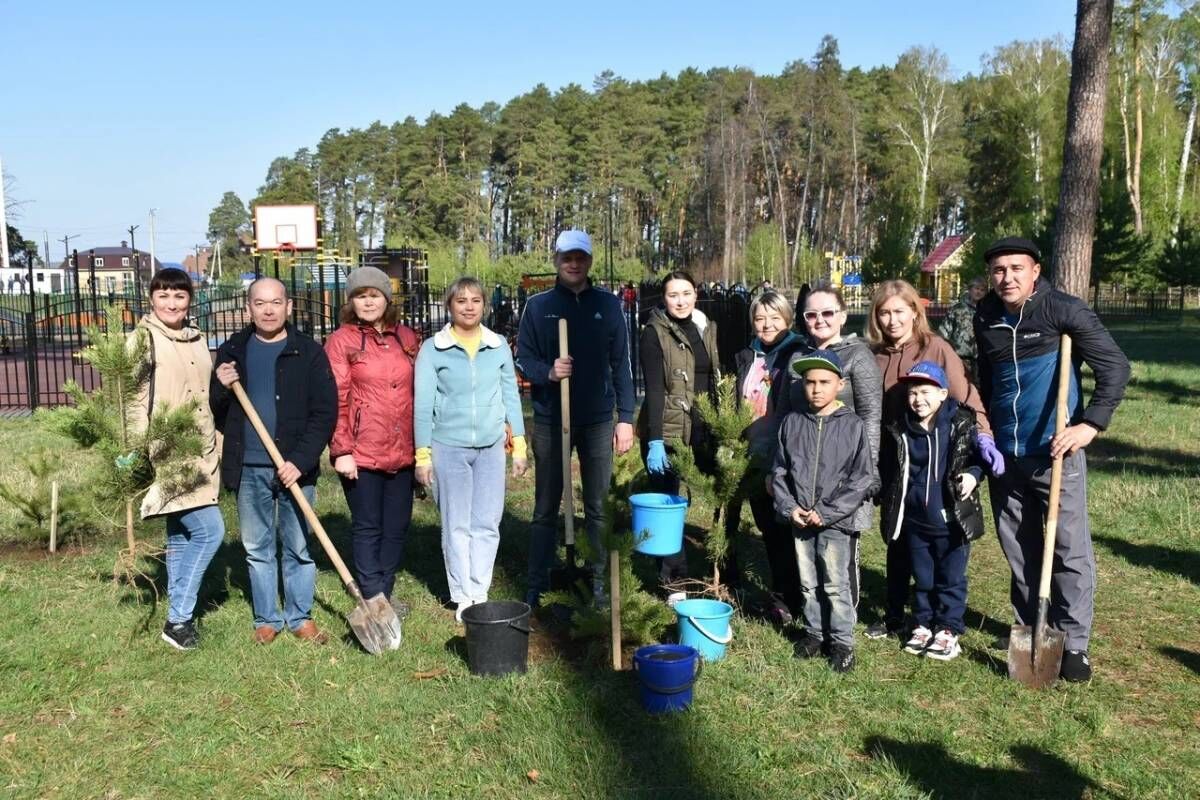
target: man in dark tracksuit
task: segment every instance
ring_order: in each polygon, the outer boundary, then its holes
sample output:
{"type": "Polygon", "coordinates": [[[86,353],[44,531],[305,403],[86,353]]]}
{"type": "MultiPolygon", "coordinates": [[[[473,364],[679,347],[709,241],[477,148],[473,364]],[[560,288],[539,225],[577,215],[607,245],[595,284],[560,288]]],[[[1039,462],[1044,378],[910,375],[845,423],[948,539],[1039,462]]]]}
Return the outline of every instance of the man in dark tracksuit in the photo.
{"type": "Polygon", "coordinates": [[[1087,649],[1092,625],[1096,572],[1087,511],[1086,460],[1084,449],[1108,425],[1130,377],[1129,362],[1086,302],[1051,287],[1040,275],[1040,252],[1030,240],[1013,237],[995,242],[985,254],[993,290],[979,304],[974,322],[979,354],[979,388],[995,433],[995,442],[1007,460],[1006,473],[990,482],[991,504],[1000,541],[1012,571],[1011,598],[1018,623],[1028,625],[1035,622],[1045,515],[1047,511],[1052,458],[1063,455],[1062,484],[1048,623],[1067,635],[1061,677],[1071,681],[1087,681],[1092,675],[1087,649]],[[1068,425],[1060,435],[1055,435],[1058,354],[1061,334],[1070,334],[1073,346],[1068,425]],[[1080,361],[1088,363],[1095,375],[1095,391],[1085,407],[1081,387],[1080,361]]]}
{"type": "Polygon", "coordinates": [[[603,591],[602,575],[604,556],[599,544],[604,521],[604,499],[610,484],[613,454],[628,452],[633,442],[634,389],[628,350],[628,333],[620,299],[610,292],[592,288],[587,276],[592,264],[590,237],[581,230],[564,230],[556,240],[555,265],[559,276],[553,289],[528,298],[519,326],[516,366],[531,385],[534,418],[532,441],[535,464],[535,505],[531,527],[527,600],[534,607],[549,586],[549,573],[555,559],[557,518],[563,491],[560,380],[570,377],[570,417],[572,442],[579,455],[585,515],[589,538],[598,559],[594,564],[598,599],[603,591]],[[569,358],[559,358],[558,320],[567,319],[569,358]],[[614,428],[614,407],[618,417],[614,428]]]}
{"type": "Polygon", "coordinates": [[[337,414],[337,390],[324,348],[286,323],[292,310],[282,282],[263,277],[249,286],[246,303],[252,324],[230,337],[218,350],[208,397],[216,426],[224,435],[221,463],[222,485],[237,494],[240,534],[246,550],[255,626],[254,641],[269,644],[285,626],[302,639],[322,643],[327,639],[311,619],[317,569],[307,549],[308,523],[288,489],[297,482],[310,503],[314,500],[320,457],[334,430],[337,414]],[[277,469],[229,387],[240,380],[286,463],[277,469]],[[282,546],[283,608],[278,607],[277,537],[282,546]]]}

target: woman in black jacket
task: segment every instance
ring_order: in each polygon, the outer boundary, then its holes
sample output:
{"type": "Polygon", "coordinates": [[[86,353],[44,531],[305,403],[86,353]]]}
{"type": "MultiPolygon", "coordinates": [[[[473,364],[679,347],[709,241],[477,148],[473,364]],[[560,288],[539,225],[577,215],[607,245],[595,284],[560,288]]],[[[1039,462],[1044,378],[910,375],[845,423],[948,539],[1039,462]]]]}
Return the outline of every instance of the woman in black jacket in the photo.
{"type": "MultiPolygon", "coordinates": [[[[735,355],[738,400],[751,404],[756,418],[747,431],[752,459],[751,471],[743,485],[756,524],[763,536],[772,582],[773,597],[766,611],[768,618],[780,625],[789,623],[801,607],[799,580],[792,532],[789,522],[777,519],[766,483],[777,444],[780,423],[791,407],[792,376],[788,366],[793,355],[806,349],[803,337],[791,330],[795,313],[790,301],[780,293],[768,291],[755,298],[748,310],[755,335],[749,346],[735,355]]],[[[727,518],[735,528],[742,509],[739,503],[729,510],[727,518]]]]}

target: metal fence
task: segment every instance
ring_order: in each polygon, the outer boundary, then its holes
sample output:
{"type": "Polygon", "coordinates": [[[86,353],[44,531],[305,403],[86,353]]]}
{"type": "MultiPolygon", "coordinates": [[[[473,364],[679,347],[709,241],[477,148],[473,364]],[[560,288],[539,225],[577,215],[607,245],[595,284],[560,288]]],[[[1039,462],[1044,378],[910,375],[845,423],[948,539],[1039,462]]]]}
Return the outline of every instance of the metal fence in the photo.
{"type": "MultiPolygon", "coordinates": [[[[28,409],[70,402],[63,386],[70,380],[89,391],[99,385],[98,376],[78,354],[87,343],[88,326],[104,327],[107,306],[121,307],[123,330],[130,331],[148,307],[143,296],[86,292],[29,298],[23,310],[0,305],[0,410],[28,409]]],[[[721,368],[732,374],[735,355],[749,343],[752,333],[749,310],[751,298],[747,292],[702,290],[696,306],[717,324],[721,368]]],[[[335,273],[331,281],[300,284],[292,275],[288,292],[293,299],[292,324],[322,342],[337,326],[345,296],[343,283],[335,273]]],[[[192,309],[195,323],[204,333],[213,351],[231,335],[249,324],[244,289],[199,290],[192,309]]],[[[1095,296],[1097,312],[1107,319],[1166,317],[1179,313],[1181,294],[1179,289],[1150,293],[1106,291],[1095,296]]],[[[407,284],[396,297],[402,321],[426,338],[449,321],[443,303],[443,289],[407,284]]],[[[637,287],[619,287],[615,292],[621,300],[629,333],[629,352],[636,388],[642,392],[638,342],[649,311],[661,301],[661,288],[655,283],[637,287]]],[[[518,286],[495,286],[489,295],[490,309],[486,324],[514,344],[529,290],[518,286]]],[[[852,308],[846,329],[861,333],[865,328],[866,308],[852,308]]],[[[949,305],[931,304],[925,309],[934,327],[945,314],[949,305]]],[[[1189,296],[1182,296],[1184,304],[1191,305],[1189,296]]]]}

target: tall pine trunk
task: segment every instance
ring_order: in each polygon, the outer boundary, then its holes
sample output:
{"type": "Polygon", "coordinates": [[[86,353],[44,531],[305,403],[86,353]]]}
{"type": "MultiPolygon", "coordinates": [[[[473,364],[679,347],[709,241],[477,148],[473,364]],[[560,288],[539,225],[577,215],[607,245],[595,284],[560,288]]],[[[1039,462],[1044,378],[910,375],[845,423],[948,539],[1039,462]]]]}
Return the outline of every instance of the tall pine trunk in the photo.
{"type": "Polygon", "coordinates": [[[1093,238],[1099,201],[1100,167],[1103,145],[1103,128],[1108,72],[1108,59],[1114,0],[1078,0],[1062,170],[1060,181],[1059,207],[1053,251],[1053,260],[1056,283],[1063,291],[1085,299],[1090,282],[1093,238]]]}

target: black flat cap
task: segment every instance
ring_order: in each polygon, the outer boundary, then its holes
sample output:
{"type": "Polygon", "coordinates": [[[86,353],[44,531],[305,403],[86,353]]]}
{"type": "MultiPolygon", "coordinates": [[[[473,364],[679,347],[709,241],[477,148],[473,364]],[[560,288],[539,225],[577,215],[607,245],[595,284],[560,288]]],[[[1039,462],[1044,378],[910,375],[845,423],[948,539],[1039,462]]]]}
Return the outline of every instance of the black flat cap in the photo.
{"type": "Polygon", "coordinates": [[[1005,237],[994,242],[984,253],[985,262],[989,262],[993,257],[1008,254],[1025,254],[1033,258],[1035,262],[1040,263],[1042,257],[1039,249],[1035,243],[1028,239],[1020,237],[1005,237]]]}

